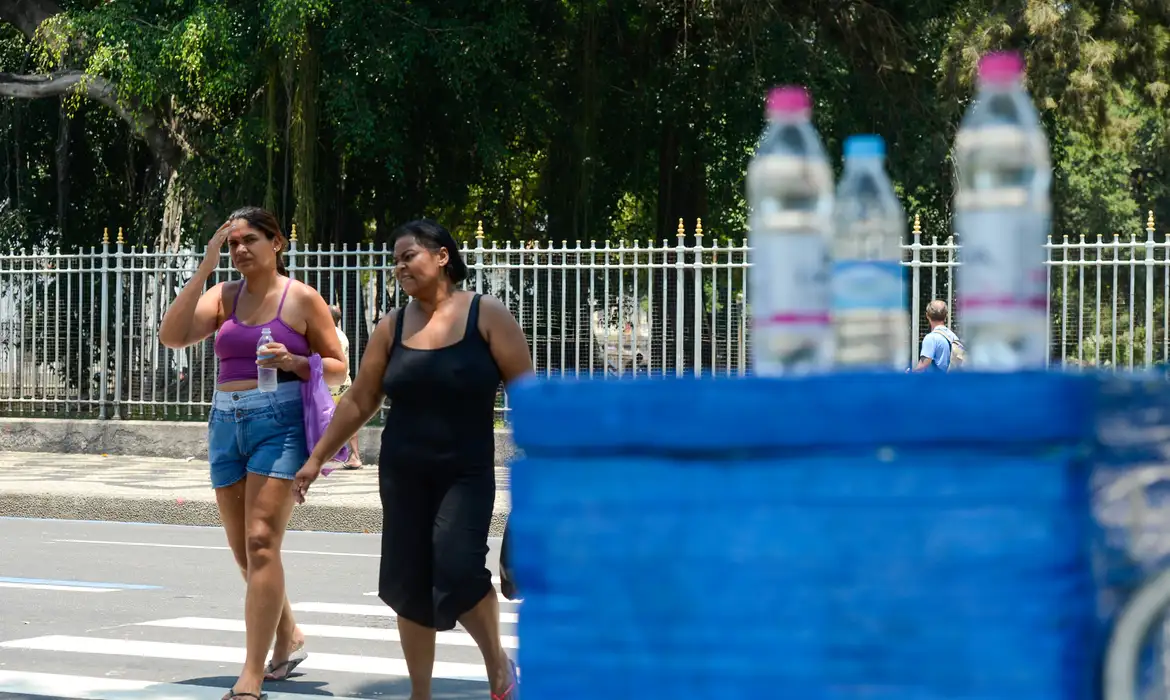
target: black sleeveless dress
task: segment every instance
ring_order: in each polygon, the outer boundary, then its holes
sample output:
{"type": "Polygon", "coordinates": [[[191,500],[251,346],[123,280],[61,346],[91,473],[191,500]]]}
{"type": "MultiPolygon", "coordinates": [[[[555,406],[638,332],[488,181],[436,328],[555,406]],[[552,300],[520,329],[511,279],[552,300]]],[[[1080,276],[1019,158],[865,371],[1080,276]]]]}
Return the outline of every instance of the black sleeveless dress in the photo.
{"type": "Polygon", "coordinates": [[[495,473],[494,406],[502,376],[478,327],[480,294],[472,298],[463,338],[455,344],[434,350],[412,349],[401,344],[405,308],[398,312],[389,360],[383,379],[383,389],[390,401],[381,443],[378,485],[384,514],[378,596],[400,616],[418,624],[442,631],[454,628],[457,618],[471,609],[492,591],[491,572],[486,568],[487,542],[496,491],[495,473]]]}

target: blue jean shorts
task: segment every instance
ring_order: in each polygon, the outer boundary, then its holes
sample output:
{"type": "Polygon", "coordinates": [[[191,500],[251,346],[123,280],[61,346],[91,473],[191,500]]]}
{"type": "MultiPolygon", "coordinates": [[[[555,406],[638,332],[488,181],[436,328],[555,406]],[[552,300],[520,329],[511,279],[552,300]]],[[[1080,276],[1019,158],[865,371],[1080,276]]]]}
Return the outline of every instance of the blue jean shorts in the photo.
{"type": "Polygon", "coordinates": [[[301,393],[301,381],[280,382],[275,392],[262,392],[257,389],[242,391],[215,391],[209,422],[209,457],[212,488],[221,488],[234,484],[245,477],[246,473],[291,480],[308,459],[301,393]]]}

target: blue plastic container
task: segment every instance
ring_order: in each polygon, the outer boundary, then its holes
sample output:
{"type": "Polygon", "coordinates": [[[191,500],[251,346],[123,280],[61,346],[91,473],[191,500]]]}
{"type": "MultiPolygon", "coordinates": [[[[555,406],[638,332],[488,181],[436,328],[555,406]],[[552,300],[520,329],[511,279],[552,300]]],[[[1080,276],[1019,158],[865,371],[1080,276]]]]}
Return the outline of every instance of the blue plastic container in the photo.
{"type": "Polygon", "coordinates": [[[1094,379],[1050,374],[989,375],[967,373],[944,376],[859,374],[789,379],[691,379],[631,381],[531,381],[510,391],[515,441],[524,454],[511,475],[513,561],[525,598],[519,626],[524,696],[530,700],[682,698],[932,700],[1075,700],[1093,697],[1098,634],[1090,556],[1089,453],[1093,436],[1094,379]]]}

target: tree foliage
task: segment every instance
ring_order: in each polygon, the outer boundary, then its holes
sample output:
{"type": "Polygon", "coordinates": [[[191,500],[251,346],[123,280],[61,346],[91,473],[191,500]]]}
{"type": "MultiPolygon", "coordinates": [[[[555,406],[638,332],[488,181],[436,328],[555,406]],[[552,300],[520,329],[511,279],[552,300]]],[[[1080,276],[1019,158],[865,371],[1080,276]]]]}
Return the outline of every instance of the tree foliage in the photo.
{"type": "Polygon", "coordinates": [[[815,93],[817,123],[833,153],[851,132],[880,132],[890,143],[890,166],[909,211],[921,214],[927,233],[945,234],[949,225],[950,143],[970,96],[975,61],[985,50],[1012,47],[1027,53],[1030,88],[1042,110],[1058,170],[1056,236],[1138,231],[1147,208],[1170,217],[1166,194],[1170,138],[1165,110],[1170,81],[1170,14],[1161,0],[1102,3],[1083,0],[859,0],[779,3],[689,0],[230,0],[11,0],[0,9],[0,97],[0,231],[13,245],[94,243],[102,226],[126,226],[130,242],[176,245],[180,237],[204,241],[224,214],[244,202],[269,206],[306,241],[345,242],[384,238],[396,222],[423,215],[440,218],[466,236],[480,219],[494,238],[539,239],[673,238],[678,220],[702,218],[706,233],[739,238],[744,228],[743,172],[762,125],[762,94],[771,84],[799,81],[815,93]]]}

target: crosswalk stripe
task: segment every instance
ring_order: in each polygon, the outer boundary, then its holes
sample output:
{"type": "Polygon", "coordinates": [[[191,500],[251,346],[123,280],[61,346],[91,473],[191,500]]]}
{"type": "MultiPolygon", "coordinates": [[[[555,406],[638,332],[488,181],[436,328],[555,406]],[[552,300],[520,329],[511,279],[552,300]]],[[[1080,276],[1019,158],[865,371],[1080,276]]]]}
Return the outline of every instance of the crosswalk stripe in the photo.
{"type": "MultiPolygon", "coordinates": [[[[396,642],[400,641],[398,629],[312,624],[299,623],[298,628],[311,640],[316,637],[396,642]]],[[[135,626],[244,633],[246,629],[244,621],[219,618],[186,617],[182,618],[155,620],[138,623],[135,626]]],[[[436,643],[440,645],[475,647],[476,643],[466,631],[451,631],[436,633],[436,643]]],[[[503,634],[501,638],[505,649],[519,649],[518,637],[503,634]]]]}
{"type": "MultiPolygon", "coordinates": [[[[330,614],[383,617],[395,617],[396,613],[388,607],[383,605],[370,605],[315,602],[303,602],[292,604],[293,612],[308,612],[330,614]]],[[[500,623],[513,624],[518,623],[518,614],[514,613],[500,612],[500,623]]]]}
{"type": "MultiPolygon", "coordinates": [[[[55,635],[1,642],[0,647],[66,653],[83,653],[226,663],[243,663],[246,651],[242,648],[162,642],[55,635]]],[[[302,669],[403,677],[408,676],[405,659],[311,652],[301,665],[302,669]]],[[[433,678],[487,682],[483,664],[448,662],[435,660],[433,678]]]]}
{"type": "MultiPolygon", "coordinates": [[[[140,700],[145,697],[154,700],[220,700],[228,688],[199,685],[162,683],[137,680],[0,670],[0,693],[16,695],[18,697],[31,696],[67,698],[75,700],[140,700]]],[[[267,691],[269,700],[321,700],[323,695],[267,691]]],[[[328,696],[329,700],[360,700],[352,697],[328,696]]]]}
{"type": "Polygon", "coordinates": [[[103,593],[114,592],[120,589],[82,586],[71,586],[51,584],[25,583],[20,583],[5,581],[0,581],[0,588],[8,588],[38,590],[97,593],[103,593]]]}

